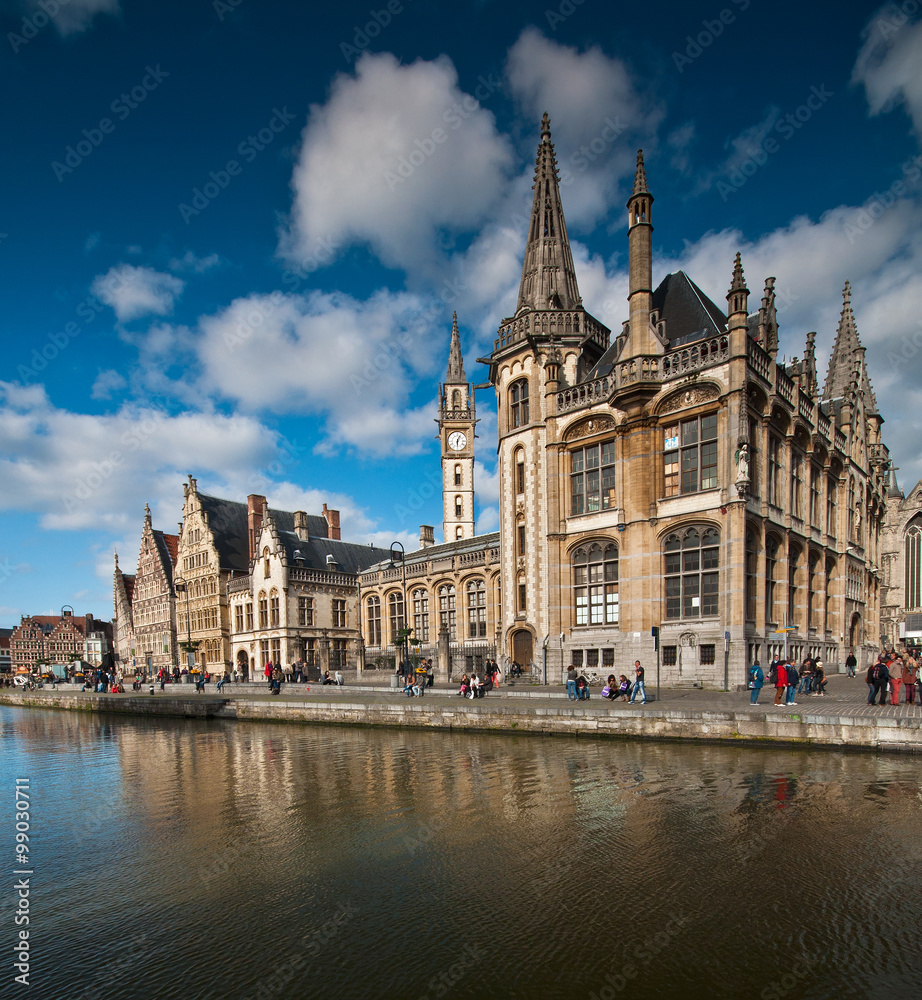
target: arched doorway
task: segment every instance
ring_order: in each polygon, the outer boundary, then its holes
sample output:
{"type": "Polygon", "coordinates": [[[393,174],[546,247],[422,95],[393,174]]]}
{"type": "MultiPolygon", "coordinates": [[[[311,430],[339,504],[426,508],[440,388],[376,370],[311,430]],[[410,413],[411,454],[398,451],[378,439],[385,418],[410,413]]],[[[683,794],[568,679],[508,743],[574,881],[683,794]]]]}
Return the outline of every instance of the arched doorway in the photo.
{"type": "Polygon", "coordinates": [[[512,640],[512,659],[524,669],[528,669],[532,661],[533,655],[533,637],[531,632],[523,629],[520,629],[513,633],[512,640]]]}
{"type": "Polygon", "coordinates": [[[237,669],[240,676],[245,680],[249,680],[249,660],[247,652],[242,649],[238,651],[237,658],[237,669]]]}
{"type": "Polygon", "coordinates": [[[854,649],[863,644],[863,637],[861,623],[861,615],[856,611],[852,616],[849,628],[849,648],[854,649]]]}

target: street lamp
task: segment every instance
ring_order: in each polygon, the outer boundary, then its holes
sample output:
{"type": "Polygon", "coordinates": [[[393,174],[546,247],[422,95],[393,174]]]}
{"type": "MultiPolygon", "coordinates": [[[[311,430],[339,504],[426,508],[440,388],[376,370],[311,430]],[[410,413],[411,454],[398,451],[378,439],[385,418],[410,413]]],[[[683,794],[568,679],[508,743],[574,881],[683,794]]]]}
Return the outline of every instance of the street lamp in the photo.
{"type": "Polygon", "coordinates": [[[404,646],[404,662],[407,670],[409,670],[409,638],[412,630],[408,625],[408,613],[406,587],[406,575],[405,548],[401,542],[395,540],[390,547],[390,559],[392,566],[396,560],[396,550],[399,550],[402,574],[403,627],[397,633],[396,639],[404,646]]]}
{"type": "Polygon", "coordinates": [[[185,643],[180,643],[181,647],[187,652],[187,662],[190,674],[190,678],[195,662],[194,655],[199,645],[198,641],[193,642],[191,639],[191,620],[189,598],[189,590],[187,582],[182,577],[174,577],[174,589],[177,594],[185,593],[186,602],[187,634],[187,639],[185,643]]]}

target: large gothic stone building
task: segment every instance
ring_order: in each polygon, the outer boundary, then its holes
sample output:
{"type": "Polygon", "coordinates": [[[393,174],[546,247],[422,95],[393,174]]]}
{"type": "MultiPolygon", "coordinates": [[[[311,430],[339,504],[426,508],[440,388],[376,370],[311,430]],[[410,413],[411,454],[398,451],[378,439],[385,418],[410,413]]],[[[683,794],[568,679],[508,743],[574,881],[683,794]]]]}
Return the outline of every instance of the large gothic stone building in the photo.
{"type": "Polygon", "coordinates": [[[806,333],[801,360],[781,362],[773,276],[753,309],[740,255],[729,264],[726,312],[680,270],[653,285],[653,202],[640,152],[627,209],[629,264],[628,318],[614,335],[583,306],[568,238],[549,123],[544,115],[534,177],[534,195],[516,311],[500,323],[493,350],[485,359],[498,406],[499,568],[486,576],[493,536],[473,536],[473,401],[454,324],[439,415],[443,475],[445,562],[435,565],[431,549],[408,554],[405,568],[383,563],[361,575],[364,637],[376,648],[391,646],[410,609],[408,587],[442,615],[440,630],[470,619],[480,580],[489,593],[488,636],[499,659],[549,667],[551,681],[571,662],[604,672],[625,671],[636,658],[652,668],[658,639],[664,683],[717,687],[744,683],[748,663],[781,654],[818,656],[834,668],[853,648],[864,661],[879,648],[881,535],[888,494],[890,462],[846,283],[839,325],[822,389],[815,361],[815,333],[806,333]]]}

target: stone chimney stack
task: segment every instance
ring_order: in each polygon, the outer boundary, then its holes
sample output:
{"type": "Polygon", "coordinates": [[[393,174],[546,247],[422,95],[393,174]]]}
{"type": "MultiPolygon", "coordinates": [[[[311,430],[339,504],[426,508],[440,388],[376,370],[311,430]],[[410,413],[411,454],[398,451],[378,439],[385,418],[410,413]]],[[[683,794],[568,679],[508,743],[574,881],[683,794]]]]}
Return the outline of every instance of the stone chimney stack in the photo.
{"type": "Polygon", "coordinates": [[[327,538],[341,540],[340,519],[340,512],[337,510],[328,509],[325,502],[321,511],[327,522],[328,528],[327,538]]]}
{"type": "Polygon", "coordinates": [[[298,537],[302,541],[307,541],[309,537],[306,512],[302,511],[294,511],[294,530],[298,537]]]}
{"type": "Polygon", "coordinates": [[[247,497],[248,511],[247,515],[248,533],[248,551],[250,562],[256,557],[256,545],[258,532],[263,522],[267,505],[266,496],[252,494],[247,497]]]}
{"type": "Polygon", "coordinates": [[[434,533],[434,527],[427,525],[421,525],[419,541],[421,550],[427,548],[435,544],[434,533]]]}

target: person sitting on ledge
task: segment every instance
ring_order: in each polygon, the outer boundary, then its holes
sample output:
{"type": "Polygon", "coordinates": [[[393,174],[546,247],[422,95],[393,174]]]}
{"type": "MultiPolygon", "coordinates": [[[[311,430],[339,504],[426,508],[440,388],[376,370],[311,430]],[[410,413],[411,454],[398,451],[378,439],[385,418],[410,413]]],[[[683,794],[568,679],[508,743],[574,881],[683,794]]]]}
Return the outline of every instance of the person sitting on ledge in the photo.
{"type": "Polygon", "coordinates": [[[614,700],[618,693],[618,688],[617,681],[614,675],[609,675],[606,684],[602,689],[601,693],[601,697],[610,700],[614,700]]]}
{"type": "Polygon", "coordinates": [[[590,697],[589,685],[587,679],[583,676],[579,676],[577,679],[577,696],[579,700],[588,700],[590,697]]]}
{"type": "Polygon", "coordinates": [[[329,685],[333,685],[336,683],[334,679],[331,675],[329,670],[325,670],[323,675],[322,682],[322,686],[329,685]]]}
{"type": "Polygon", "coordinates": [[[480,697],[479,687],[481,687],[481,683],[475,670],[471,675],[470,686],[471,691],[470,696],[473,699],[480,697]]]}
{"type": "Polygon", "coordinates": [[[469,694],[470,688],[470,683],[468,675],[464,673],[461,678],[459,691],[457,692],[460,696],[465,697],[469,694]]]}
{"type": "Polygon", "coordinates": [[[631,685],[625,674],[621,674],[618,687],[616,694],[622,701],[627,701],[631,691],[631,685]]]}

